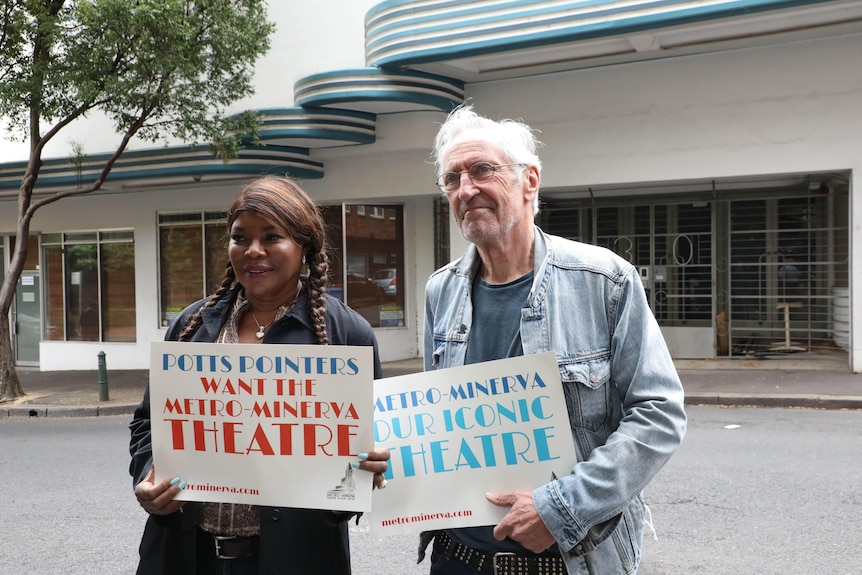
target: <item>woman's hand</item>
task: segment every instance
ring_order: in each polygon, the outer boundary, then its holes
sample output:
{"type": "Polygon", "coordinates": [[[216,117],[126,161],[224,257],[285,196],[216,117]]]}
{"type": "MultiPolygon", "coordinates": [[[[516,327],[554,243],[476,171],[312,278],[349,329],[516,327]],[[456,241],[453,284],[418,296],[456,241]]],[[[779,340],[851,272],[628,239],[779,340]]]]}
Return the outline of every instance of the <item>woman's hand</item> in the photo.
{"type": "Polygon", "coordinates": [[[154,468],[151,468],[146,477],[135,487],[134,492],[141,507],[149,513],[155,515],[167,515],[178,511],[186,502],[173,499],[186,486],[186,482],[177,477],[171,480],[165,480],[156,485],[154,481],[154,468]]]}
{"type": "Polygon", "coordinates": [[[382,448],[376,448],[366,453],[360,453],[358,456],[359,462],[353,462],[353,468],[360,469],[374,473],[373,482],[373,488],[384,489],[387,482],[383,474],[388,470],[388,461],[390,458],[390,453],[388,449],[382,448]]]}

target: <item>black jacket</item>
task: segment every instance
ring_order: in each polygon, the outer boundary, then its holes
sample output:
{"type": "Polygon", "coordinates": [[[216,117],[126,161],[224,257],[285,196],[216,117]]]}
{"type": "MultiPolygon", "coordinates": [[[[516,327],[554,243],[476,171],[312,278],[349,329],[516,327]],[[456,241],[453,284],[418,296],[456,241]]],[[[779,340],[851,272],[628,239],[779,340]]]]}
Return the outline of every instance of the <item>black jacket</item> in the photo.
{"type": "MultiPolygon", "coordinates": [[[[345,575],[350,573],[350,562],[347,521],[354,513],[284,508],[260,507],[260,523],[259,574],[345,575]]],[[[140,546],[140,561],[137,575],[195,575],[197,529],[194,520],[194,504],[188,503],[178,512],[165,516],[151,515],[147,520],[140,546]]],[[[327,295],[326,325],[330,344],[338,345],[369,345],[374,347],[374,378],[380,378],[382,373],[374,333],[368,322],[340,301],[327,295]]],[[[130,471],[135,486],[145,477],[152,465],[149,389],[147,389],[130,425],[131,432],[130,451],[132,457],[130,471]]],[[[273,325],[264,338],[264,343],[315,344],[316,338],[307,307],[306,291],[302,291],[293,310],[273,325]]],[[[191,341],[212,342],[216,340],[236,300],[238,290],[234,287],[213,307],[202,310],[202,323],[191,341]]],[[[175,342],[191,315],[207,300],[201,300],[185,309],[169,328],[165,340],[175,342]]]]}

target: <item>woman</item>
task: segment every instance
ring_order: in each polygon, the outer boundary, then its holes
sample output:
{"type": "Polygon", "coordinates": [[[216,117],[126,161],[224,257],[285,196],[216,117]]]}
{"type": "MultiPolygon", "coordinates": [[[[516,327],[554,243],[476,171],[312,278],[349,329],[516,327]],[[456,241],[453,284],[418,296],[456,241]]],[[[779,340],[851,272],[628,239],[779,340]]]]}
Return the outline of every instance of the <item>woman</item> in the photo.
{"type": "MultiPolygon", "coordinates": [[[[374,346],[374,378],[382,376],[376,340],[369,323],[341,302],[325,293],[329,263],[325,249],[325,227],[316,206],[304,191],[288,178],[265,176],[246,185],[228,210],[229,260],[222,285],[215,294],[188,307],[170,326],[166,340],[255,344],[264,343],[362,345],[374,346]],[[300,276],[304,264],[309,268],[307,277],[300,276]]],[[[131,422],[131,469],[138,503],[150,514],[140,546],[139,574],[257,574],[284,573],[334,575],[350,573],[347,521],[354,513],[211,503],[187,503],[173,499],[186,484],[179,477],[155,484],[152,464],[149,389],[131,422]]],[[[384,487],[389,451],[376,449],[360,456],[354,467],[374,473],[374,487],[384,487]]]]}

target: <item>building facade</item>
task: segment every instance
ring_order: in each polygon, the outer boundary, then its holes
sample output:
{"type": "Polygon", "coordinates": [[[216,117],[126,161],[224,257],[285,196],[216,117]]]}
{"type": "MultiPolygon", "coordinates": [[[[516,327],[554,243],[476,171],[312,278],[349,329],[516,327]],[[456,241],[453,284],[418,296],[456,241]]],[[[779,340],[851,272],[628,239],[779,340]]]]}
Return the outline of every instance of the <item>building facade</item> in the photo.
{"type": "MultiPolygon", "coordinates": [[[[100,192],[47,205],[33,219],[28,261],[17,289],[13,319],[17,363],[46,370],[95,368],[98,351],[105,351],[111,368],[148,368],[150,341],[161,340],[168,322],[187,304],[211,292],[226,263],[224,211],[244,181],[261,173],[290,174],[323,206],[335,258],[333,290],[374,324],[384,362],[420,355],[424,282],[431,272],[465,248],[436,185],[429,149],[438,125],[453,106],[469,99],[484,116],[521,119],[535,128],[544,144],[540,224],[548,232],[612,248],[637,266],[674,357],[681,359],[831,357],[862,373],[862,319],[862,198],[853,182],[862,170],[862,1],[786,1],[594,3],[392,0],[310,4],[272,3],[270,17],[278,26],[270,52],[258,68],[256,94],[237,109],[257,109],[263,118],[262,146],[248,148],[226,165],[182,141],[154,150],[141,147],[125,154],[100,192]]],[[[90,157],[77,172],[63,149],[55,149],[39,180],[44,190],[73,185],[115,144],[94,118],[78,129],[90,157]]],[[[15,196],[26,151],[4,143],[0,168],[0,272],[4,269],[15,241],[15,196]]]]}

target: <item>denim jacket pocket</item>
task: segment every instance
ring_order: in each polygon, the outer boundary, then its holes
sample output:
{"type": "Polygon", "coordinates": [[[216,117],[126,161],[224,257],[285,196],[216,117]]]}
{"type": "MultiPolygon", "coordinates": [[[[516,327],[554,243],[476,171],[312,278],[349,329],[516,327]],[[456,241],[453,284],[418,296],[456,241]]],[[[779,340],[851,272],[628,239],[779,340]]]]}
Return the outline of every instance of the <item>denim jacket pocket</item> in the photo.
{"type": "Polygon", "coordinates": [[[434,350],[432,358],[432,366],[436,369],[440,369],[443,365],[443,360],[446,344],[445,339],[434,337],[434,350]]]}
{"type": "Polygon", "coordinates": [[[560,365],[560,373],[569,408],[571,424],[576,427],[585,429],[591,432],[598,432],[606,423],[610,414],[610,384],[610,361],[608,357],[582,361],[574,360],[560,365]]]}
{"type": "Polygon", "coordinates": [[[436,369],[447,368],[455,366],[463,365],[464,357],[466,351],[468,327],[461,323],[457,330],[444,333],[434,333],[433,340],[432,366],[436,369]]]}

